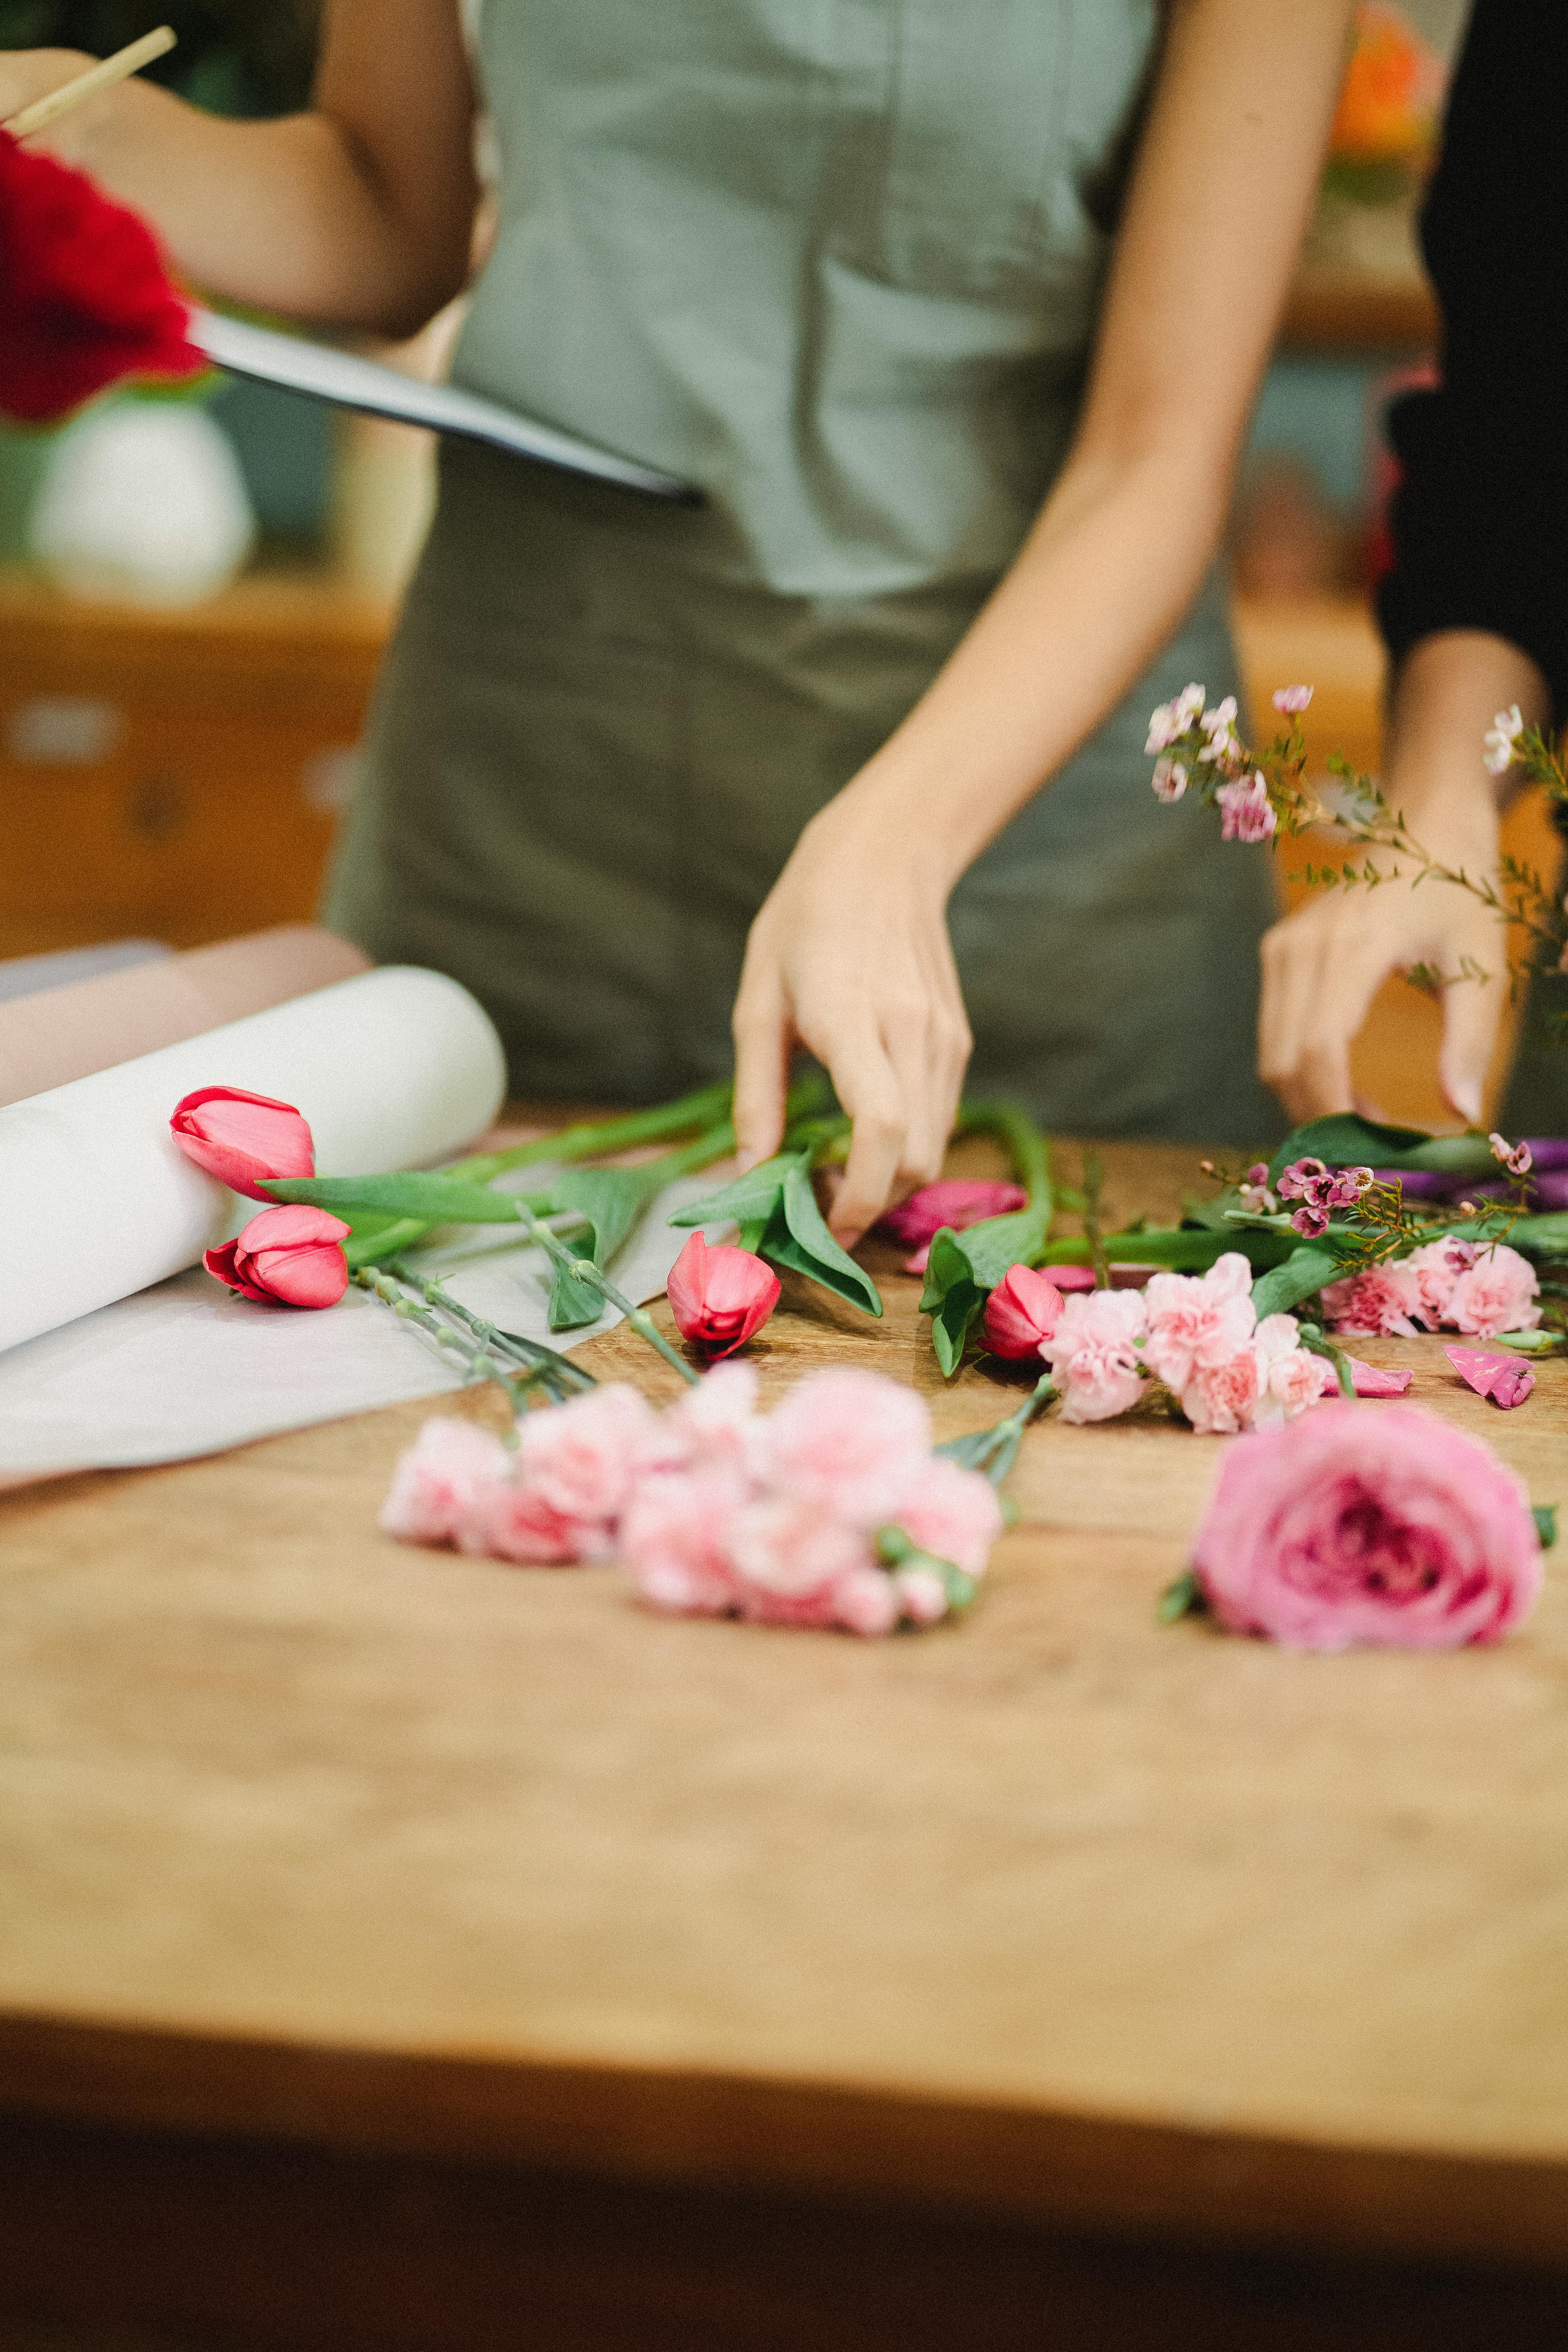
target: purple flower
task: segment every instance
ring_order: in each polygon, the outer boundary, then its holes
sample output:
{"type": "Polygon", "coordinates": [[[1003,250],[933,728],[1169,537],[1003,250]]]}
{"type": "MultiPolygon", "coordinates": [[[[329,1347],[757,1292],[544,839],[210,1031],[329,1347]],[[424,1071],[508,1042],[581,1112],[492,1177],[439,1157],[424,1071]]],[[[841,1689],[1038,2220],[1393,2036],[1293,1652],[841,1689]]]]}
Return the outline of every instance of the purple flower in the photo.
{"type": "Polygon", "coordinates": [[[1310,1198],[1310,1189],[1327,1177],[1328,1172],[1325,1162],[1314,1158],[1304,1158],[1286,1167],[1276,1188],[1282,1199],[1310,1198]]]}
{"type": "Polygon", "coordinates": [[[1291,1224],[1298,1233],[1309,1239],[1319,1238],[1327,1228],[1330,1220],[1326,1210],[1313,1203],[1305,1203],[1294,1213],[1290,1220],[1291,1224]]]}
{"type": "Polygon", "coordinates": [[[1533,1155],[1528,1142],[1522,1141],[1516,1146],[1510,1146],[1505,1137],[1495,1130],[1489,1139],[1493,1158],[1514,1175],[1521,1177],[1529,1173],[1533,1165],[1533,1155]]]}

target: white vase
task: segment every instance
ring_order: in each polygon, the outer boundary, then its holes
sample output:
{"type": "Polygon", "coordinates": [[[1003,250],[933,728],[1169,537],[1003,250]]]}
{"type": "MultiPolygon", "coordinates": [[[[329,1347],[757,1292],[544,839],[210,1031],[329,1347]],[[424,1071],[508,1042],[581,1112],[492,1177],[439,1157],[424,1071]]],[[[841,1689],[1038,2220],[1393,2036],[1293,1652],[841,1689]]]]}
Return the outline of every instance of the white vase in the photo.
{"type": "Polygon", "coordinates": [[[131,401],[94,410],[62,436],[51,457],[29,521],[29,551],[57,584],[75,594],[168,606],[196,603],[227,583],[243,565],[256,540],[255,519],[231,446],[219,426],[199,407],[186,403],[131,401]]]}

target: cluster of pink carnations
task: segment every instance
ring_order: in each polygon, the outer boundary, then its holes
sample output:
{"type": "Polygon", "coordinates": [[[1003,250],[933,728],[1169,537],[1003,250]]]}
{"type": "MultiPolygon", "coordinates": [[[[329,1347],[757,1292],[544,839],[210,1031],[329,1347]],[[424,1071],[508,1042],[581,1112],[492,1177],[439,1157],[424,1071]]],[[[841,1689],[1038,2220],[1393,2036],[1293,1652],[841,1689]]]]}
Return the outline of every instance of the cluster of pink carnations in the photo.
{"type": "Polygon", "coordinates": [[[718,1366],[662,1413],[628,1384],[607,1385],[559,1406],[522,1415],[512,1445],[466,1420],[433,1418],[398,1465],[379,1523],[398,1539],[538,1566],[620,1559],[648,1604],[676,1613],[737,1617],[768,1624],[887,1634],[901,1622],[926,1626],[947,1615],[983,1574],[1004,1517],[990,1482],[933,1452],[929,1410],[912,1390],[871,1370],[831,1368],[806,1376],[768,1413],[758,1412],[755,1369],[736,1361],[718,1366]]]}
{"type": "Polygon", "coordinates": [[[1505,1244],[1480,1244],[1446,1234],[1419,1247],[1406,1257],[1373,1265],[1326,1286],[1321,1295],[1329,1328],[1347,1334],[1415,1336],[1418,1331],[1446,1328],[1479,1338],[1536,1328],[1541,1322],[1538,1275],[1526,1258],[1505,1244]]]}
{"type": "MultiPolygon", "coordinates": [[[[1251,1297],[1252,1271],[1245,1255],[1230,1252],[1201,1276],[1159,1272],[1141,1290],[1100,1288],[1064,1296],[1046,1273],[1015,1265],[987,1300],[985,1337],[995,1354],[1020,1360],[1037,1354],[1049,1366],[1065,1422],[1088,1423],[1114,1418],[1137,1405],[1150,1376],[1165,1384],[1195,1430],[1219,1434],[1263,1427],[1294,1418],[1338,1386],[1331,1362],[1302,1348],[1298,1319],[1285,1313],[1258,1318],[1251,1297]]],[[[1356,1366],[1357,1393],[1397,1394],[1409,1385],[1410,1374],[1382,1374],[1356,1366]]]]}

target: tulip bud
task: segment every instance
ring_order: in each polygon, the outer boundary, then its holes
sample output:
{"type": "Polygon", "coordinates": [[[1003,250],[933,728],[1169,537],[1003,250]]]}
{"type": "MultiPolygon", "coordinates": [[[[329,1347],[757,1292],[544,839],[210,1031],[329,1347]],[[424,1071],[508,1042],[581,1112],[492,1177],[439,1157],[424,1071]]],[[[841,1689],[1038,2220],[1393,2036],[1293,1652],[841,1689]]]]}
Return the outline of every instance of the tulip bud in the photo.
{"type": "Polygon", "coordinates": [[[353,1228],[326,1212],[305,1204],[270,1207],[251,1220],[237,1238],[205,1254],[203,1263],[208,1272],[239,1294],[256,1301],[313,1308],[330,1307],[344,1295],[350,1278],[342,1245],[353,1228]]]}
{"type": "Polygon", "coordinates": [[[781,1295],[781,1282],[771,1267],[752,1253],[731,1245],[708,1246],[700,1230],[692,1233],[669,1273],[666,1292],[681,1337],[715,1360],[731,1353],[752,1337],[769,1318],[781,1295]]]}
{"type": "Polygon", "coordinates": [[[175,1143],[194,1162],[236,1192],[263,1202],[269,1197],[258,1189],[262,1180],[307,1178],[314,1174],[313,1142],[309,1124],[294,1107],[238,1089],[215,1086],[188,1094],[176,1107],[169,1123],[175,1143]]]}
{"type": "Polygon", "coordinates": [[[993,1352],[1010,1359],[1023,1359],[1037,1353],[1043,1342],[1052,1337],[1065,1304],[1061,1293],[1044,1273],[1019,1264],[1012,1266],[987,1299],[984,1314],[984,1333],[993,1352]]]}

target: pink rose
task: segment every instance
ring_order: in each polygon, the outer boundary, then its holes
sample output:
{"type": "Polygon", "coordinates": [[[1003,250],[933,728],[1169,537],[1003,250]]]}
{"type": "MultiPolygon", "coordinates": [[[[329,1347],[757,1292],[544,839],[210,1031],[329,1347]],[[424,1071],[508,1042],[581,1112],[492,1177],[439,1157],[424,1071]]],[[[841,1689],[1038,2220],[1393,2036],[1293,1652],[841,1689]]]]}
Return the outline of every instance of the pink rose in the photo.
{"type": "Polygon", "coordinates": [[[468,1422],[447,1416],[426,1420],[413,1444],[400,1456],[378,1522],[384,1531],[404,1542],[435,1546],[455,1541],[461,1528],[472,1519],[481,1496],[508,1480],[511,1458],[500,1438],[468,1422]]]}
{"type": "Polygon", "coordinates": [[[1373,1266],[1324,1286],[1321,1297],[1327,1327],[1333,1331],[1373,1335],[1416,1336],[1416,1326],[1412,1315],[1425,1313],[1419,1276],[1407,1261],[1373,1266]]]}
{"type": "Polygon", "coordinates": [[[1258,1633],[1293,1648],[1337,1651],[1357,1644],[1438,1649],[1495,1640],[1529,1613],[1542,1580],[1539,1540],[1521,1483],[1486,1446],[1416,1407],[1395,1405],[1376,1416],[1344,1402],[1328,1403],[1282,1428],[1261,1433],[1226,1454],[1194,1549],[1194,1565],[1210,1607],[1229,1630],[1258,1633]]]}
{"type": "Polygon", "coordinates": [[[1054,1335],[1040,1347],[1063,1400],[1060,1418],[1069,1423],[1087,1423],[1114,1417],[1136,1403],[1142,1391],[1141,1360],[1137,1346],[1144,1332],[1144,1297],[1140,1292],[1100,1290],[1067,1298],[1054,1335]]]}
{"type": "Polygon", "coordinates": [[[1209,1370],[1229,1363],[1251,1338],[1257,1318],[1250,1295],[1252,1276],[1249,1262],[1241,1253],[1228,1253],[1200,1278],[1169,1272],[1154,1275],[1143,1294],[1149,1338],[1144,1358],[1152,1372],[1178,1394],[1186,1389],[1198,1370],[1209,1370]]]}
{"type": "Polygon", "coordinates": [[[869,1531],[890,1520],[931,1454],[929,1409],[915,1392],[884,1375],[854,1368],[830,1368],[806,1375],[763,1423],[760,1472],[773,1489],[852,1528],[869,1531]]]}
{"type": "Polygon", "coordinates": [[[736,1580],[730,1559],[728,1534],[732,1518],[746,1498],[746,1486],[731,1472],[710,1465],[694,1472],[658,1472],[642,1480],[621,1523],[618,1549],[642,1596],[658,1609],[679,1613],[724,1614],[737,1607],[736,1580]]]}
{"type": "Polygon", "coordinates": [[[331,1307],[344,1295],[350,1278],[342,1245],[353,1228],[322,1210],[304,1205],[272,1206],[249,1221],[237,1238],[203,1254],[205,1269],[237,1293],[253,1300],[315,1309],[331,1307]]]}
{"type": "Polygon", "coordinates": [[[781,1281],[771,1266],[752,1253],[731,1245],[709,1246],[700,1230],[692,1232],[668,1276],[667,1295],[680,1336],[713,1359],[728,1355],[749,1340],[770,1317],[781,1296],[781,1281]]]}
{"type": "Polygon", "coordinates": [[[995,1354],[1012,1360],[1037,1354],[1042,1342],[1053,1334],[1064,1304],[1061,1291],[1045,1274],[1022,1265],[1014,1265],[989,1295],[984,1311],[984,1327],[987,1344],[995,1354]]]}
{"type": "Polygon", "coordinates": [[[314,1172],[313,1141],[308,1123],[294,1107],[239,1089],[214,1086],[187,1094],[176,1106],[169,1122],[174,1139],[186,1157],[235,1192],[263,1202],[270,1198],[259,1189],[263,1178],[310,1178],[314,1172]]]}
{"type": "Polygon", "coordinates": [[[952,1564],[974,1578],[984,1574],[992,1544],[1001,1533],[1005,1520],[994,1488],[985,1475],[963,1468],[945,1455],[931,1454],[899,1505],[893,1519],[920,1551],[952,1564]]]}
{"type": "Polygon", "coordinates": [[[1444,1351],[1467,1383],[1477,1392],[1507,1411],[1525,1402],[1536,1385],[1533,1371],[1517,1358],[1450,1346],[1444,1351]]]}
{"type": "Polygon", "coordinates": [[[1491,1339],[1500,1332],[1533,1328],[1540,1324],[1539,1278],[1527,1259],[1509,1246],[1500,1244],[1480,1250],[1469,1269],[1459,1276],[1450,1294],[1445,1319],[1462,1333],[1491,1339]]]}

